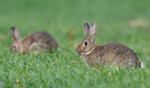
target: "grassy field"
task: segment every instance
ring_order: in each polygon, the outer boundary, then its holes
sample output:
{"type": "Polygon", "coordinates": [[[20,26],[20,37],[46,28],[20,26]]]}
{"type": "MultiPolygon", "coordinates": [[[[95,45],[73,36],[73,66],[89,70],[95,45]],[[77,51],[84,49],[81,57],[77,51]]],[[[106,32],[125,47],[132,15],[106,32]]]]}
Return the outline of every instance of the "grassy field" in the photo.
{"type": "Polygon", "coordinates": [[[40,88],[146,88],[150,87],[150,0],[85,0],[0,0],[0,65],[0,88],[40,88]],[[146,68],[142,69],[126,69],[122,68],[117,70],[112,68],[103,68],[101,72],[98,71],[94,68],[87,68],[82,60],[75,50],[77,45],[83,38],[83,26],[84,22],[92,23],[93,21],[97,21],[97,33],[95,42],[98,44],[104,44],[110,42],[118,42],[126,45],[133,49],[144,63],[146,68]],[[9,47],[11,40],[9,29],[12,25],[18,27],[22,37],[30,33],[32,33],[38,30],[44,30],[50,33],[58,42],[59,46],[59,50],[53,54],[49,54],[41,53],[38,55],[30,54],[24,55],[16,53],[15,54],[10,52],[9,47]]]}

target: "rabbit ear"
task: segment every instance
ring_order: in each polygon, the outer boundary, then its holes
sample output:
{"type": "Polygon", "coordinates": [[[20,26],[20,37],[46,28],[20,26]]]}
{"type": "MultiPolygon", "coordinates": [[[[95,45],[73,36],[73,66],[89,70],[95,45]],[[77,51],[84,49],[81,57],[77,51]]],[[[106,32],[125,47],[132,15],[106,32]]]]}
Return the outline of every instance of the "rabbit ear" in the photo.
{"type": "Polygon", "coordinates": [[[12,38],[12,40],[19,40],[19,33],[16,27],[11,27],[10,30],[12,38]]]}
{"type": "Polygon", "coordinates": [[[84,34],[85,38],[89,35],[90,29],[90,27],[88,23],[85,23],[84,26],[84,34]]]}
{"type": "Polygon", "coordinates": [[[90,29],[90,35],[92,38],[93,41],[96,33],[96,22],[93,22],[90,29]]]}

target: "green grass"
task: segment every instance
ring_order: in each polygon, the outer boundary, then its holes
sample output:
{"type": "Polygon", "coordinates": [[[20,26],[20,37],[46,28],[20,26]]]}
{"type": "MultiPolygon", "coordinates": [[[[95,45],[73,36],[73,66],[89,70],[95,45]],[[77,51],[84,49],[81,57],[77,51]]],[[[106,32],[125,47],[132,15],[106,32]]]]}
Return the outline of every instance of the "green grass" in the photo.
{"type": "Polygon", "coordinates": [[[150,35],[150,1],[148,0],[112,0],[46,0],[0,0],[0,65],[0,87],[11,88],[51,88],[148,88],[150,85],[150,35]],[[126,45],[133,49],[137,54],[141,60],[145,63],[145,69],[126,69],[122,68],[117,70],[112,68],[105,68],[100,72],[93,68],[87,68],[84,63],[82,59],[77,54],[75,50],[77,45],[83,38],[83,26],[84,22],[92,23],[93,21],[97,21],[97,31],[96,40],[95,40],[97,44],[102,44],[110,42],[118,42],[126,45]],[[24,55],[11,53],[9,50],[9,46],[11,42],[11,39],[9,31],[10,26],[14,26],[18,27],[22,37],[30,33],[32,33],[38,30],[44,30],[50,33],[58,42],[59,46],[59,50],[53,54],[47,54],[41,53],[38,55],[30,54],[24,55]],[[134,24],[138,21],[142,22],[133,27],[129,24],[132,20],[134,24]],[[19,82],[15,83],[17,79],[19,82]]]}

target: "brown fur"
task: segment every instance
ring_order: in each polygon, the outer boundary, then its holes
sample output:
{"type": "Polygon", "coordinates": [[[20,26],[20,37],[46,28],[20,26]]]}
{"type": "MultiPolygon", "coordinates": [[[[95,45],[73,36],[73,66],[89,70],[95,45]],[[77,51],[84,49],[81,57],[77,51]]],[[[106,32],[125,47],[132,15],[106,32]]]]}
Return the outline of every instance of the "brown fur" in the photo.
{"type": "Polygon", "coordinates": [[[41,50],[49,50],[51,52],[54,50],[52,49],[57,49],[58,47],[57,43],[51,35],[46,32],[42,31],[39,31],[34,33],[30,35],[28,35],[22,39],[19,38],[19,33],[17,29],[15,28],[17,27],[11,27],[10,31],[11,29],[12,41],[12,45],[11,43],[10,48],[13,52],[14,51],[20,52],[25,54],[26,53],[29,51],[34,51],[39,52],[41,50]]]}
{"type": "Polygon", "coordinates": [[[97,45],[94,43],[94,39],[96,30],[96,23],[94,23],[91,25],[95,27],[93,27],[89,28],[89,26],[86,22],[85,25],[84,30],[85,36],[85,40],[84,40],[78,45],[77,49],[77,53],[81,55],[84,59],[85,63],[89,66],[94,66],[101,63],[102,64],[106,66],[110,65],[114,65],[116,67],[121,67],[125,66],[129,68],[131,67],[135,67],[136,68],[140,66],[140,62],[135,52],[129,48],[121,44],[117,43],[110,43],[103,45],[97,45]],[[87,42],[87,45],[85,45],[85,42],[87,42]],[[87,29],[88,28],[90,29],[87,29]]]}

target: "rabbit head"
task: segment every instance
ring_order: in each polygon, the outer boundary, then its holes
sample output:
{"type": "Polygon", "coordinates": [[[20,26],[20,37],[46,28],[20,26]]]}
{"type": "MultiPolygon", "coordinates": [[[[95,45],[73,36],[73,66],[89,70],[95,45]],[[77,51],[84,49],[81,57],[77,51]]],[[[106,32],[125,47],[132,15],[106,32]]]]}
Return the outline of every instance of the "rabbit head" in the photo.
{"type": "Polygon", "coordinates": [[[18,29],[15,27],[11,27],[10,30],[11,35],[12,39],[12,42],[10,46],[10,50],[15,52],[16,51],[22,52],[22,43],[20,38],[19,35],[18,29]]]}
{"type": "Polygon", "coordinates": [[[93,22],[91,26],[87,23],[84,24],[84,40],[81,41],[76,50],[78,54],[83,55],[87,55],[91,53],[95,48],[94,38],[96,33],[96,22],[94,22],[94,24],[93,22]]]}

